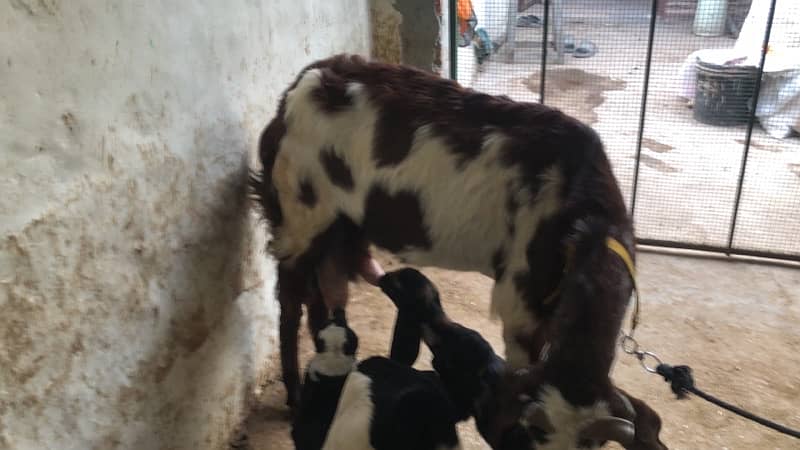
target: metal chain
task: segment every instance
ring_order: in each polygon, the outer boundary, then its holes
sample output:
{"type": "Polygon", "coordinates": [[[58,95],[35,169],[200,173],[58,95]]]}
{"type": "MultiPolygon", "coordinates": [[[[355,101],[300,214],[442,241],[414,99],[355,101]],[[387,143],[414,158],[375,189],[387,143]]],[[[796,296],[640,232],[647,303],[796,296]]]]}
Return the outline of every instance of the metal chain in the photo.
{"type": "Polygon", "coordinates": [[[651,352],[641,350],[638,341],[633,336],[631,331],[630,335],[624,332],[620,340],[620,346],[624,353],[635,356],[639,361],[642,367],[648,372],[656,374],[657,373],[657,367],[663,363],[658,356],[651,352]]]}

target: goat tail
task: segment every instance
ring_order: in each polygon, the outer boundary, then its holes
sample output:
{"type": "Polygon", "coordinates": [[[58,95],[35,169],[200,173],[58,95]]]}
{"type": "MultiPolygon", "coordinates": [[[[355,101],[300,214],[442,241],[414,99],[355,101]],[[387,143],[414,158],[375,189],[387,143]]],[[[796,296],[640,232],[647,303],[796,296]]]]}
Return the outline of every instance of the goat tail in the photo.
{"type": "Polygon", "coordinates": [[[283,218],[282,211],[277,192],[271,182],[270,178],[264,169],[259,170],[251,169],[248,176],[248,196],[250,200],[256,203],[263,219],[267,221],[271,227],[275,227],[281,224],[283,218]]]}

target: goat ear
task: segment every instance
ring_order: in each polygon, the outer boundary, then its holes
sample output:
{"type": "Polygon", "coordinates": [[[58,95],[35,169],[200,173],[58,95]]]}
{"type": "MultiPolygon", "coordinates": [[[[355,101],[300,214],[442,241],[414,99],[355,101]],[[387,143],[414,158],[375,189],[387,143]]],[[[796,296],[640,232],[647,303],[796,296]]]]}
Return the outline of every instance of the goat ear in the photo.
{"type": "Polygon", "coordinates": [[[635,428],[633,422],[621,418],[610,416],[606,416],[598,419],[588,424],[581,429],[579,433],[579,439],[583,439],[597,442],[614,441],[619,443],[627,448],[634,443],[635,435],[635,428]]]}
{"type": "Polygon", "coordinates": [[[400,308],[397,313],[390,353],[390,359],[404,365],[412,366],[418,357],[422,335],[421,328],[418,318],[408,311],[400,308]]]}
{"type": "Polygon", "coordinates": [[[315,348],[316,353],[321,353],[325,352],[326,349],[324,340],[318,336],[316,336],[312,339],[314,340],[315,348]]]}
{"type": "Polygon", "coordinates": [[[343,354],[351,356],[355,356],[359,343],[358,338],[354,331],[348,327],[346,329],[346,341],[343,347],[343,354]]]}
{"type": "Polygon", "coordinates": [[[342,327],[346,327],[347,323],[346,318],[346,314],[344,308],[340,307],[336,307],[332,312],[332,316],[333,322],[342,327]]]}

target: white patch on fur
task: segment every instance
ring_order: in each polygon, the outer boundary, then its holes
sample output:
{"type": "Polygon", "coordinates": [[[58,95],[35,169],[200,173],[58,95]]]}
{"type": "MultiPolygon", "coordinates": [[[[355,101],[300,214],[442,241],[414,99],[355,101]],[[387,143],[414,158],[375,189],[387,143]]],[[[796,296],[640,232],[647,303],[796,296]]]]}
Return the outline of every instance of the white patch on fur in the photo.
{"type": "Polygon", "coordinates": [[[416,131],[410,153],[406,159],[394,169],[380,169],[376,178],[392,192],[407,190],[418,192],[422,203],[426,223],[433,245],[430,250],[413,249],[401,254],[416,265],[432,265],[455,270],[478,271],[488,276],[494,275],[491,265],[492,254],[507,240],[506,205],[507,184],[519,177],[519,170],[506,167],[501,163],[501,153],[508,138],[500,133],[489,133],[483,142],[481,152],[473,159],[462,166],[458,165],[459,157],[453,153],[444,138],[434,134],[430,126],[423,126],[416,131]]]}
{"type": "Polygon", "coordinates": [[[374,405],[371,399],[371,379],[358,371],[353,371],[348,376],[343,388],[334,418],[323,446],[323,450],[374,450],[370,443],[370,431],[374,405]]]}
{"type": "Polygon", "coordinates": [[[273,174],[284,215],[284,223],[275,233],[273,249],[279,257],[294,257],[306,250],[312,239],[330,225],[339,211],[345,213],[358,224],[363,220],[367,191],[378,182],[392,195],[403,190],[418,193],[432,244],[432,249],[409,249],[398,254],[401,259],[418,266],[434,266],[451,270],[476,271],[492,277],[492,255],[501,247],[507,251],[506,277],[495,286],[492,295],[492,311],[503,320],[509,361],[516,368],[528,363],[528,356],[512,337],[521,332],[532,332],[538,324],[514,287],[511,279],[516,271],[528,270],[525,252],[541,221],[557,211],[563,178],[556,165],[543,172],[541,190],[534,195],[521,183],[520,167],[503,165],[501,157],[509,138],[500,131],[489,129],[477,157],[459,166],[460,156],[453,153],[446,140],[435,133],[430,125],[421,126],[415,132],[409,154],[398,165],[376,168],[373,156],[375,127],[381,105],[373,104],[362,84],[351,82],[346,86],[352,105],[333,115],[322,111],[310,94],[320,84],[320,71],[310,69],[287,96],[286,115],[287,133],[281,142],[273,174]],[[331,183],[320,162],[320,151],[331,147],[351,169],[355,185],[353,192],[346,192],[331,183]],[[299,182],[304,176],[312,180],[319,200],[312,209],[299,202],[299,182]],[[514,218],[515,233],[512,238],[508,232],[506,207],[509,193],[515,196],[519,207],[514,218]]]}
{"type": "Polygon", "coordinates": [[[588,407],[576,407],[567,402],[556,388],[551,386],[544,386],[538,404],[543,408],[555,430],[554,432],[547,435],[548,442],[544,444],[537,444],[537,450],[570,450],[578,448],[579,433],[582,428],[597,419],[611,415],[606,403],[600,402],[588,407]]]}
{"type": "Polygon", "coordinates": [[[536,267],[529,267],[526,253],[528,244],[534,237],[541,222],[556,213],[560,205],[560,192],[563,179],[557,167],[553,166],[543,172],[541,187],[535,198],[531,199],[531,193],[522,191],[518,196],[520,206],[514,219],[516,231],[510,244],[506,245],[506,267],[504,277],[494,285],[492,292],[492,314],[500,318],[503,324],[503,336],[506,347],[506,359],[512,369],[520,368],[532,362],[527,350],[518,343],[516,337],[532,334],[538,326],[538,322],[528,308],[514,282],[514,275],[519,272],[536,271],[536,267]]]}
{"type": "Polygon", "coordinates": [[[319,332],[319,338],[325,342],[325,351],[314,355],[308,366],[308,372],[313,381],[317,380],[316,374],[321,374],[327,376],[342,376],[351,372],[356,362],[354,356],[343,354],[343,347],[346,343],[347,335],[345,329],[339,326],[334,325],[330,325],[319,332]]]}
{"type": "Polygon", "coordinates": [[[290,263],[307,249],[314,237],[328,227],[335,219],[335,205],[332,200],[331,186],[319,162],[320,151],[329,148],[328,136],[330,129],[325,126],[329,122],[312,97],[312,92],[320,86],[321,73],[319,69],[310,69],[302,76],[295,87],[286,94],[286,111],[284,118],[286,125],[286,133],[280,143],[272,173],[273,181],[278,194],[283,216],[283,222],[278,230],[274,231],[272,250],[278,258],[287,258],[290,263]],[[312,180],[317,199],[314,207],[310,208],[299,201],[299,186],[302,179],[312,180]]]}

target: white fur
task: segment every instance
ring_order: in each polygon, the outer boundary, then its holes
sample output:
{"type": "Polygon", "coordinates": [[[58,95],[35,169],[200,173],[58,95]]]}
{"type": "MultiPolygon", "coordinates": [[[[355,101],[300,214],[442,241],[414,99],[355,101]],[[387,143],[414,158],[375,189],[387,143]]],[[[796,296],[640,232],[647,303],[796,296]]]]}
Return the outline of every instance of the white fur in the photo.
{"type": "MultiPolygon", "coordinates": [[[[611,415],[606,403],[600,402],[588,407],[576,407],[567,402],[556,388],[551,386],[543,386],[542,394],[537,404],[544,409],[555,431],[547,435],[548,441],[544,444],[537,444],[537,450],[566,450],[577,449],[580,430],[585,426],[597,419],[611,415]]],[[[537,407],[536,404],[530,407],[537,407]]]]}
{"type": "Polygon", "coordinates": [[[355,360],[354,356],[344,355],[342,349],[346,342],[346,330],[342,327],[330,325],[319,332],[319,338],[325,342],[325,351],[316,354],[309,363],[308,368],[309,374],[313,380],[317,381],[317,374],[329,376],[342,376],[348,374],[353,368],[355,364],[355,360]]]}
{"type": "Polygon", "coordinates": [[[334,418],[323,446],[323,450],[374,450],[370,443],[370,432],[371,420],[374,408],[371,398],[371,379],[358,371],[350,372],[344,385],[334,418]]]}
{"type": "Polygon", "coordinates": [[[511,279],[515,272],[528,270],[525,250],[541,221],[554,213],[559,207],[558,194],[563,179],[555,166],[545,171],[542,187],[533,202],[530,194],[520,182],[521,175],[517,167],[507,167],[501,163],[500,154],[507,139],[499,130],[487,134],[478,157],[461,167],[444,139],[433,132],[430,126],[421,126],[416,130],[409,154],[399,165],[377,168],[371,155],[379,106],[371,103],[360,84],[350,83],[347,89],[353,105],[333,115],[319,109],[310,92],[320,84],[320,71],[312,68],[301,78],[295,88],[287,94],[286,111],[287,135],[282,139],[273,174],[284,213],[284,223],[276,234],[273,248],[279,256],[296,256],[306,249],[312,239],[331,223],[337,210],[343,211],[357,223],[363,220],[365,199],[370,187],[377,181],[391,193],[405,190],[418,192],[432,243],[432,249],[410,249],[397,255],[409,263],[421,266],[436,266],[453,270],[476,271],[492,276],[491,257],[500,246],[506,249],[507,276],[493,288],[492,309],[503,321],[507,356],[513,368],[529,363],[527,353],[519,347],[514,336],[532,331],[539,325],[524,304],[511,279]],[[332,147],[351,169],[355,184],[354,192],[345,192],[331,183],[320,162],[319,151],[332,147]],[[312,209],[297,201],[300,179],[312,179],[319,199],[312,209]],[[514,195],[521,206],[513,220],[517,231],[512,239],[507,232],[507,195],[514,195]]]}

